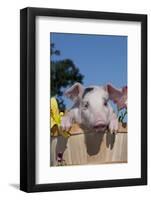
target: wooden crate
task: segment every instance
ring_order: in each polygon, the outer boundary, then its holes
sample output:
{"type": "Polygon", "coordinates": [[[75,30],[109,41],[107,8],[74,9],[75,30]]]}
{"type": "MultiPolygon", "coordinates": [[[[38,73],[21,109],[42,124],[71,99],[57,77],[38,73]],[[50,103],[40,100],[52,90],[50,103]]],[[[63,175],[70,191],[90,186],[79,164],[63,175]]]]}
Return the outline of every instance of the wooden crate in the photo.
{"type": "Polygon", "coordinates": [[[97,133],[84,133],[84,131],[80,129],[78,125],[76,123],[72,128],[70,132],[71,132],[71,136],[69,138],[65,138],[62,136],[51,136],[51,166],[56,166],[59,164],[57,160],[57,156],[59,152],[63,152],[63,165],[75,165],[96,164],[117,163],[126,163],[127,161],[127,127],[123,127],[120,123],[119,125],[119,129],[117,134],[113,134],[105,133],[101,134],[97,133]]]}

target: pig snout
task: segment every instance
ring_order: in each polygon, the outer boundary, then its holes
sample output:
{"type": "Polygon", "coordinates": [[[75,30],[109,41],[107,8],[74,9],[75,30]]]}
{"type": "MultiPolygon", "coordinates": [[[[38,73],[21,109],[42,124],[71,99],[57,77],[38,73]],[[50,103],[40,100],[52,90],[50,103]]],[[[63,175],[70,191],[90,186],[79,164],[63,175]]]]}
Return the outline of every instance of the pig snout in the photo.
{"type": "Polygon", "coordinates": [[[107,127],[107,124],[103,121],[98,121],[94,123],[93,128],[96,132],[100,131],[104,131],[107,127]]]}
{"type": "Polygon", "coordinates": [[[97,121],[93,127],[96,128],[105,128],[107,125],[103,122],[99,121],[98,123],[97,121]]]}

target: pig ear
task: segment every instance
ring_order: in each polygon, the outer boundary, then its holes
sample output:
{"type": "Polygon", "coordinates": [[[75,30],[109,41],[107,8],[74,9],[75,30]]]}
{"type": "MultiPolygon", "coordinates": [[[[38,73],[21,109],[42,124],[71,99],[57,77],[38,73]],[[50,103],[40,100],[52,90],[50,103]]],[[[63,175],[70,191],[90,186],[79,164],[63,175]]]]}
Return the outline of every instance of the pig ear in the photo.
{"type": "Polygon", "coordinates": [[[79,83],[75,83],[73,86],[68,89],[67,90],[64,94],[64,95],[74,101],[78,100],[82,95],[84,90],[84,87],[79,83]]]}
{"type": "Polygon", "coordinates": [[[126,93],[127,95],[127,86],[124,86],[122,89],[123,93],[126,93]]]}
{"type": "Polygon", "coordinates": [[[109,99],[113,100],[114,102],[115,103],[116,103],[119,109],[121,109],[125,107],[127,107],[127,86],[123,86],[125,87],[118,89],[120,88],[117,88],[110,84],[107,85],[107,90],[109,94],[109,99]]]}

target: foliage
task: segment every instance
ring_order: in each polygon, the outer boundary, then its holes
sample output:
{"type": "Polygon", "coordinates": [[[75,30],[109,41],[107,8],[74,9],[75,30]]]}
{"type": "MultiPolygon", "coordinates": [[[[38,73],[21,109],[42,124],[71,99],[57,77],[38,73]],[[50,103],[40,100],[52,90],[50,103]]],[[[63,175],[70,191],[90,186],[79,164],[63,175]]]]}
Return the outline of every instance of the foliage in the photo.
{"type": "Polygon", "coordinates": [[[124,120],[127,114],[127,109],[124,109],[126,110],[122,112],[121,110],[120,114],[119,119],[118,117],[119,122],[124,123],[124,120]]]}
{"type": "Polygon", "coordinates": [[[53,44],[51,44],[51,97],[54,96],[56,96],[59,106],[60,111],[64,111],[65,110],[65,106],[62,96],[63,98],[63,93],[66,87],[70,86],[76,82],[78,82],[82,83],[84,76],[80,73],[78,68],[71,59],[58,60],[54,60],[53,57],[54,56],[58,56],[60,55],[60,51],[55,49],[55,45],[53,44]]]}

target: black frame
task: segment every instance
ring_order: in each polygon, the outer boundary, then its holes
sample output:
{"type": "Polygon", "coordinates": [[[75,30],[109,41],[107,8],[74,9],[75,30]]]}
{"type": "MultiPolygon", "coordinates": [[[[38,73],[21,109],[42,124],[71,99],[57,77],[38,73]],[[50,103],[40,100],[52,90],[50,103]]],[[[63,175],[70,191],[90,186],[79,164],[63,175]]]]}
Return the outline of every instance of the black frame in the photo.
{"type": "Polygon", "coordinates": [[[147,15],[139,14],[132,14],[104,12],[84,11],[70,10],[58,9],[36,8],[25,8],[20,11],[20,189],[27,192],[54,191],[58,190],[85,189],[94,188],[117,187],[125,186],[142,185],[147,185],[147,15]],[[36,173],[35,157],[35,110],[36,112],[35,105],[36,100],[35,95],[35,84],[36,80],[35,73],[36,69],[35,62],[35,20],[37,16],[50,16],[59,17],[76,18],[112,20],[128,21],[141,22],[141,178],[124,179],[116,180],[108,180],[77,182],[66,183],[40,184],[35,184],[35,171],[36,173]]]}

